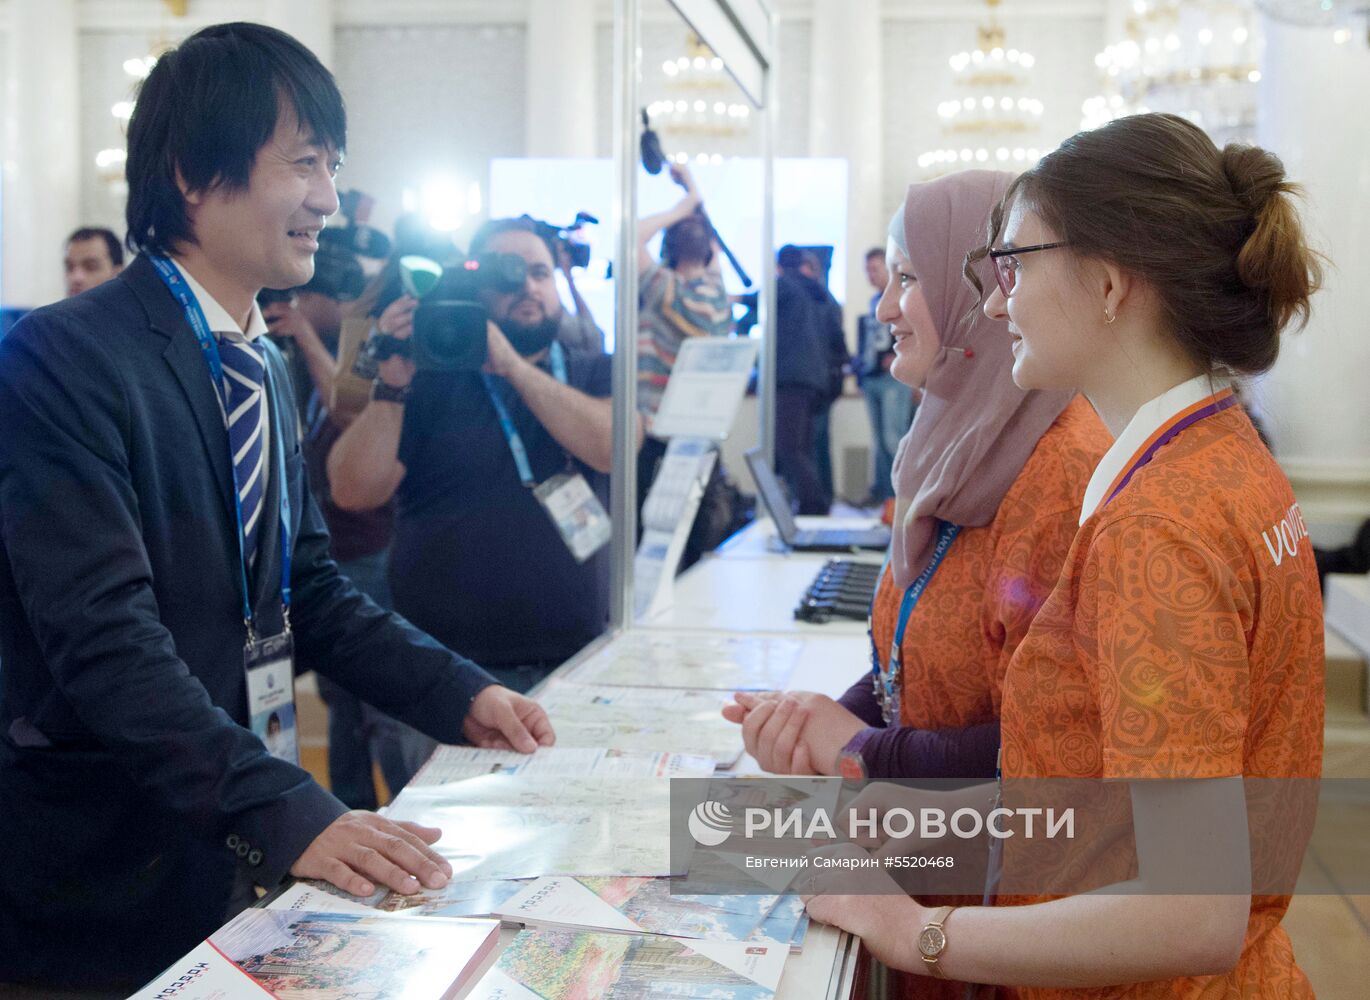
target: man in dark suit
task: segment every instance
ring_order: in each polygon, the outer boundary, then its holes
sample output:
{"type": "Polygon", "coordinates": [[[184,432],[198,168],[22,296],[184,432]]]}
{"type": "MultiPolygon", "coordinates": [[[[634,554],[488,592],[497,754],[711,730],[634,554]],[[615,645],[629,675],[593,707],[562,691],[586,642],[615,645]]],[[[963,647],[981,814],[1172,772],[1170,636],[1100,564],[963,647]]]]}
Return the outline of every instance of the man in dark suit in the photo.
{"type": "Polygon", "coordinates": [[[262,700],[263,643],[291,634],[296,669],[315,669],[385,711],[441,740],[530,750],[553,739],[543,710],[355,591],[328,556],[328,537],[305,480],[288,374],[254,302],[260,287],[295,287],[310,280],[319,229],[338,206],[332,177],[346,136],[342,100],[329,73],[291,37],[256,24],[206,28],[160,59],[141,91],[129,131],[129,243],[143,252],[119,277],[81,296],[28,315],[0,345],[0,803],[0,840],[6,854],[0,886],[0,982],[27,983],[47,996],[61,986],[127,990],[145,981],[286,875],[323,878],[357,894],[382,885],[407,893],[444,884],[452,870],[431,847],[438,831],[348,810],[289,759],[288,742],[269,732],[277,757],[252,730],[277,705],[291,674],[262,700]]]}

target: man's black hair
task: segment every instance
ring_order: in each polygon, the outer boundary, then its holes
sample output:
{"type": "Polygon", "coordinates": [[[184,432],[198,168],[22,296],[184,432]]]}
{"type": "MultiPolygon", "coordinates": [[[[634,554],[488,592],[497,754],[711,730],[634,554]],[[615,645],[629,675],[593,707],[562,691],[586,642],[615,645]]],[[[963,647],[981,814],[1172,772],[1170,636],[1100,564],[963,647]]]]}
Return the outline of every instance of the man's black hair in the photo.
{"type": "Polygon", "coordinates": [[[555,268],[558,262],[557,249],[538,222],[528,215],[517,217],[491,219],[481,225],[471,239],[469,253],[472,258],[488,251],[490,243],[498,236],[508,232],[527,232],[539,237],[547,247],[555,268]]]}
{"type": "Polygon", "coordinates": [[[292,107],[303,134],[342,153],[346,143],[346,115],[343,100],[332,75],[305,46],[286,33],[258,24],[238,22],[204,28],[161,56],[140,88],[129,127],[126,171],[129,193],[126,212],[129,249],[165,253],[195,238],[177,179],[177,171],[190,190],[205,191],[221,185],[230,191],[246,188],[257,153],[271,138],[282,110],[292,107]]]}
{"type": "Polygon", "coordinates": [[[73,232],[66,241],[68,245],[74,242],[100,239],[104,241],[108,251],[111,262],[116,267],[121,267],[124,262],[123,248],[117,236],[112,230],[102,227],[82,227],[73,232]]]}
{"type": "Polygon", "coordinates": [[[886,254],[885,248],[878,247],[872,247],[866,251],[864,258],[867,261],[873,258],[878,258],[882,261],[884,261],[886,254]]]}

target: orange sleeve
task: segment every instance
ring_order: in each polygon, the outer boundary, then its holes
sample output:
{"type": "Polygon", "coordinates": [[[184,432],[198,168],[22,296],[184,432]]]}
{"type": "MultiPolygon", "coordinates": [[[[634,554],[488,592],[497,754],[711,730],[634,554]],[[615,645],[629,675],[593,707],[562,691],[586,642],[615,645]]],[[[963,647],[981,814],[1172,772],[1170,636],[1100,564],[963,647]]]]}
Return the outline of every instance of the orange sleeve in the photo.
{"type": "Polygon", "coordinates": [[[1243,750],[1250,709],[1250,676],[1248,650],[1242,621],[1250,607],[1238,577],[1191,531],[1163,517],[1136,514],[1101,526],[1093,538],[1080,585],[1076,627],[1083,663],[1090,665],[1099,708],[1103,774],[1104,778],[1214,778],[1243,773],[1243,750]]]}
{"type": "Polygon", "coordinates": [[[995,698],[995,712],[999,713],[1003,682],[1009,662],[1059,579],[1078,528],[1078,510],[1067,509],[1032,517],[1015,530],[1004,531],[995,545],[987,606],[991,618],[986,627],[987,640],[997,647],[997,656],[990,657],[986,668],[994,672],[990,679],[995,698]]]}

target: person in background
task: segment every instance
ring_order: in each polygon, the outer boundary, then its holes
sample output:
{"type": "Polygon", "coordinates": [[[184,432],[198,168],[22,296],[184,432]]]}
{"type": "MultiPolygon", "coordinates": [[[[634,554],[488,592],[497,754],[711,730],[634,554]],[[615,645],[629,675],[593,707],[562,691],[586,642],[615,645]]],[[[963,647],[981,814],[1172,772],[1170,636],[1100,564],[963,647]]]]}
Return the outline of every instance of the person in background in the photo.
{"type": "Polygon", "coordinates": [[[556,246],[557,267],[564,277],[575,308],[574,312],[565,309],[562,314],[556,339],[568,349],[593,354],[604,353],[606,340],[605,333],[596,323],[589,305],[584,299],[576,285],[571,260],[571,250],[560,240],[556,246]]]}
{"type": "MultiPolygon", "coordinates": [[[[1264,149],[1232,143],[1220,150],[1200,128],[1176,115],[1140,114],[1077,133],[1018,178],[993,214],[987,239],[970,260],[995,266],[983,313],[1012,331],[1012,378],[1025,389],[1084,393],[1116,439],[1091,476],[1066,566],[1006,669],[1001,716],[1003,782],[1015,790],[1053,778],[1122,792],[1127,842],[1102,851],[1087,837],[1061,864],[1082,867],[1091,891],[1065,895],[1052,884],[1028,883],[1006,897],[987,887],[988,905],[932,911],[906,895],[817,894],[806,901],[811,916],[857,934],[879,960],[909,972],[1007,988],[1034,1000],[1196,1000],[1214,997],[1313,998],[1282,923],[1311,828],[1312,808],[1297,799],[1321,774],[1324,713],[1324,625],[1313,551],[1288,526],[1303,523],[1293,490],[1231,392],[1228,373],[1255,375],[1274,365],[1286,327],[1308,317],[1322,264],[1307,244],[1282,163],[1264,149]]],[[[985,786],[918,795],[922,806],[948,808],[985,798],[985,786]]],[[[858,811],[891,789],[876,784],[852,803],[858,811]]]]}
{"type": "Polygon", "coordinates": [[[872,435],[872,482],[867,496],[860,505],[864,507],[879,506],[894,495],[891,473],[895,453],[914,416],[916,392],[893,376],[890,371],[894,358],[893,337],[888,323],[881,322],[877,316],[877,307],[890,280],[883,248],[875,247],[867,251],[865,258],[865,275],[874,289],[868,314],[861,317],[858,326],[858,348],[854,367],[868,408],[872,435]]]}
{"type": "Polygon", "coordinates": [[[817,303],[827,368],[827,390],[821,398],[818,411],[815,416],[813,433],[815,461],[826,502],[830,508],[835,495],[830,430],[832,405],[841,397],[851,361],[844,334],[842,308],[828,288],[825,270],[818,255],[812,251],[804,251],[800,274],[817,303]]]}
{"type": "MultiPolygon", "coordinates": [[[[683,188],[686,194],[670,209],[639,219],[639,316],[637,405],[649,431],[682,345],[691,337],[729,336],[733,314],[720,271],[720,253],[699,192],[689,168],[683,164],[670,166],[670,178],[683,188]],[[651,239],[662,230],[661,260],[654,260],[646,248],[651,239]]],[[[716,460],[678,569],[686,569],[726,537],[733,523],[732,494],[720,462],[716,460]]],[[[669,443],[647,434],[638,457],[638,503],[641,510],[669,443]]]]}
{"type": "MultiPolygon", "coordinates": [[[[544,505],[545,485],[583,486],[605,506],[612,458],[611,357],[567,350],[556,340],[563,309],[554,278],[555,251],[532,219],[524,217],[490,220],[472,237],[470,256],[492,253],[521,256],[526,267],[525,285],[513,292],[483,291],[479,297],[487,315],[487,359],[482,371],[418,371],[411,359],[396,354],[382,362],[371,401],[341,435],[328,456],[328,476],[334,501],[346,511],[368,510],[398,499],[389,578],[396,611],[456,651],[481,657],[481,664],[509,687],[526,691],[598,636],[607,627],[609,592],[608,545],[580,558],[544,505]]],[[[412,338],[417,300],[405,294],[384,306],[376,323],[379,332],[401,339],[412,338]]]]}
{"type": "Polygon", "coordinates": [[[826,406],[831,390],[827,343],[826,290],[803,274],[804,252],[794,245],[785,245],[777,255],[776,306],[776,390],[775,443],[776,473],[785,480],[801,515],[827,515],[831,500],[825,493],[819,472],[813,438],[816,418],[826,406]]]}
{"type": "Polygon", "coordinates": [[[82,227],[73,232],[66,241],[64,255],[65,284],[67,297],[76,296],[113,278],[124,268],[124,250],[116,234],[108,228],[98,227],[82,227]]]}

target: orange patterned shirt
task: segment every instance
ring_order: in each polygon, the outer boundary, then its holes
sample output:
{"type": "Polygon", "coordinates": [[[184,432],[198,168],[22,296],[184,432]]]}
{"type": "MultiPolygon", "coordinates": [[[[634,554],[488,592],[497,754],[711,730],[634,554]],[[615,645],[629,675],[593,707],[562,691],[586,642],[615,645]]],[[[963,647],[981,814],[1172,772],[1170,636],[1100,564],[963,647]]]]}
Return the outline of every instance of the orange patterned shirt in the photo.
{"type": "MultiPolygon", "coordinates": [[[[1117,779],[1254,777],[1307,778],[1320,775],[1323,731],[1323,624],[1319,584],[1310,543],[1290,485],[1239,406],[1194,422],[1156,450],[1153,459],[1082,524],[1061,578],[1011,662],[1005,682],[1001,717],[1004,778],[1065,777],[1117,779]]],[[[1253,896],[1244,951],[1236,968],[1227,975],[1133,984],[1099,990],[1018,988],[1015,994],[1036,1000],[1224,998],[1313,997],[1280,924],[1288,896],[1253,896]]]]}
{"type": "MultiPolygon", "coordinates": [[[[987,526],[961,530],[910,616],[902,648],[901,725],[927,729],[959,727],[994,721],[999,716],[1002,682],[1007,663],[1057,580],[1077,528],[1082,497],[1089,477],[1111,440],[1106,429],[1084,397],[1076,397],[1043,435],[1002,502],[994,520],[987,526]]],[[[872,630],[882,669],[886,668],[902,596],[888,571],[883,575],[873,608],[872,630]]]]}

